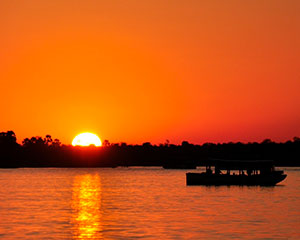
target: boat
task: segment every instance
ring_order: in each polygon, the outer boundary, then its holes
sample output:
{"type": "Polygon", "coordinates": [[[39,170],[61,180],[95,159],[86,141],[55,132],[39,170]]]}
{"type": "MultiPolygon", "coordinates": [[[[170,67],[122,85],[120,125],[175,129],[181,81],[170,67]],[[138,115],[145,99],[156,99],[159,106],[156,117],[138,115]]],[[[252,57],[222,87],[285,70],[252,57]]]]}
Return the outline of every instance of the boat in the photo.
{"type": "Polygon", "coordinates": [[[186,173],[186,184],[189,185],[247,185],[249,186],[254,185],[269,186],[273,186],[282,181],[288,176],[282,171],[275,170],[273,161],[250,161],[216,160],[211,160],[206,162],[206,171],[201,173],[196,173],[190,172],[186,173]],[[214,167],[214,172],[212,171],[212,167],[214,167]]]}

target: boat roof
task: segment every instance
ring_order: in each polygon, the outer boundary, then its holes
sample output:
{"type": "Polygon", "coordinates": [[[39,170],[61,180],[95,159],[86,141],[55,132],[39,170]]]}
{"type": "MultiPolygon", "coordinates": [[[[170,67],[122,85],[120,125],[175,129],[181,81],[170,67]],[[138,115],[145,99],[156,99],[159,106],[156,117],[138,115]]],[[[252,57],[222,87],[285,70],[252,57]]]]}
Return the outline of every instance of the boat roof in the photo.
{"type": "Polygon", "coordinates": [[[270,160],[225,160],[217,159],[213,159],[211,160],[207,160],[206,162],[206,166],[214,166],[220,169],[221,170],[245,170],[250,169],[250,170],[268,169],[273,167],[274,166],[274,162],[270,160]]]}

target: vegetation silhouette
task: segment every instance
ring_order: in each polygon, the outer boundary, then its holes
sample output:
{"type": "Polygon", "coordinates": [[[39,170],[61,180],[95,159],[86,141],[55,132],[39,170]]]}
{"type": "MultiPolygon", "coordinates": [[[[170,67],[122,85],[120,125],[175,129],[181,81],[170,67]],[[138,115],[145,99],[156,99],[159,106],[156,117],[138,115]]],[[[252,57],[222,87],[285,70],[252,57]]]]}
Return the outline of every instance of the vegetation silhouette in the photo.
{"type": "Polygon", "coordinates": [[[197,145],[184,141],[179,145],[170,144],[168,140],[163,144],[153,145],[149,142],[146,142],[141,145],[131,145],[124,143],[111,143],[107,140],[103,140],[103,147],[97,147],[93,146],[85,147],[81,147],[68,145],[64,145],[57,139],[53,140],[51,136],[47,135],[43,138],[38,136],[24,139],[19,145],[14,131],[0,132],[0,167],[5,168],[28,167],[114,167],[121,166],[125,167],[132,166],[163,166],[167,168],[192,168],[195,166],[203,166],[207,160],[216,159],[241,160],[273,160],[276,166],[300,166],[300,138],[296,137],[284,143],[276,143],[269,139],[264,140],[260,143],[255,142],[243,143],[239,142],[235,143],[231,142],[227,143],[205,143],[201,145],[197,145]]]}

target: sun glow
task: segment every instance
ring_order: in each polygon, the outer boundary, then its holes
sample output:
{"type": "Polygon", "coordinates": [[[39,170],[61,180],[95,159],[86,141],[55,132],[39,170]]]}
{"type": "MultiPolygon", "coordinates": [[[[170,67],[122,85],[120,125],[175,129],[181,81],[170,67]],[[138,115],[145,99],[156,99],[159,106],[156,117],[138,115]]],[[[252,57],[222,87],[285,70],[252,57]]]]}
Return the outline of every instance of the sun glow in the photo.
{"type": "Polygon", "coordinates": [[[96,145],[94,146],[98,147],[102,145],[102,143],[100,139],[97,135],[92,133],[86,132],[87,133],[82,133],[78,135],[73,139],[72,144],[74,146],[85,146],[96,145]]]}

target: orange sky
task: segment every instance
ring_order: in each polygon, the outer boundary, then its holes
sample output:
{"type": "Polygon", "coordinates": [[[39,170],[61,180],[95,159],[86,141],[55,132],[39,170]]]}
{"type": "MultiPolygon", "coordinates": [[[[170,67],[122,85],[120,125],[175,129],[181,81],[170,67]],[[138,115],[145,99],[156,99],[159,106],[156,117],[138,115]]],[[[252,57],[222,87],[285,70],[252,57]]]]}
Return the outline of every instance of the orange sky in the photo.
{"type": "Polygon", "coordinates": [[[172,143],[180,143],[183,139],[194,143],[238,141],[260,141],[268,137],[278,141],[284,141],[300,134],[300,1],[281,0],[207,1],[192,0],[188,1],[147,1],[53,0],[49,1],[31,0],[24,1],[2,0],[0,4],[0,78],[1,84],[0,107],[0,131],[14,130],[19,141],[27,137],[49,134],[69,145],[73,137],[83,131],[90,131],[98,134],[102,140],[107,138],[112,142],[141,143],[147,141],[162,143],[167,139],[172,143]]]}

